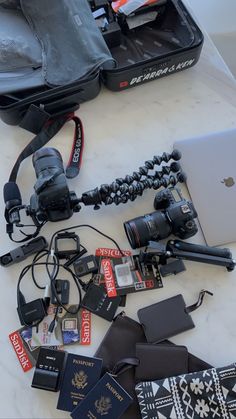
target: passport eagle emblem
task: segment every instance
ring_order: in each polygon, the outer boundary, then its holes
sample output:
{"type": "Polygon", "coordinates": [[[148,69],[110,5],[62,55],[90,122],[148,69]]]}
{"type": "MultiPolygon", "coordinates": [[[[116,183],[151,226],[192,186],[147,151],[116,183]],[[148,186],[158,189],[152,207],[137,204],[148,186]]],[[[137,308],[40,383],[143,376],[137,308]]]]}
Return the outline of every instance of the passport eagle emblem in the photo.
{"type": "Polygon", "coordinates": [[[101,416],[106,415],[107,415],[109,410],[112,406],[110,398],[107,398],[102,396],[100,399],[101,400],[96,400],[95,405],[98,414],[100,414],[101,416]]]}
{"type": "Polygon", "coordinates": [[[72,380],[72,385],[78,389],[83,389],[88,385],[87,380],[88,377],[87,376],[82,370],[78,372],[80,373],[75,373],[74,378],[72,380]]]}

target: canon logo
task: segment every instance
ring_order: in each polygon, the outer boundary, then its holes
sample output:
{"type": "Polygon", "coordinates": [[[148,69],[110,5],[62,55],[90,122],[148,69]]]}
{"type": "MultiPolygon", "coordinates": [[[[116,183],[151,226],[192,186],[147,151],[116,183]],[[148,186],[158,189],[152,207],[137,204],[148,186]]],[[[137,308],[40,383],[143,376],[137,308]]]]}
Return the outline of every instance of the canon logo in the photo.
{"type": "MultiPolygon", "coordinates": [[[[77,163],[79,160],[81,151],[81,147],[82,143],[81,142],[81,138],[77,139],[74,152],[73,155],[73,162],[77,163]]],[[[79,131],[79,136],[81,136],[81,131],[79,131]]]]}

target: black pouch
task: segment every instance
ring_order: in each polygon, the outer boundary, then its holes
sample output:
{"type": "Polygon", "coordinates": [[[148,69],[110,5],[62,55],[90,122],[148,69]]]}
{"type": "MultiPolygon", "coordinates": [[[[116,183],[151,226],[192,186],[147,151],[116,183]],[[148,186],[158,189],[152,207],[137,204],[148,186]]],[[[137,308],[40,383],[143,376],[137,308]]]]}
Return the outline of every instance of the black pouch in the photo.
{"type": "MultiPolygon", "coordinates": [[[[130,365],[132,360],[136,359],[136,344],[141,343],[147,343],[142,326],[138,322],[126,316],[124,312],[116,316],[107,332],[94,356],[103,359],[103,373],[108,372],[117,372],[116,366],[127,361],[128,369],[124,369],[119,372],[116,379],[119,383],[133,398],[133,402],[127,411],[123,414],[121,419],[141,419],[139,407],[135,391],[135,366],[130,365]]],[[[188,354],[188,372],[199,371],[209,368],[212,366],[189,353],[188,354]]],[[[163,344],[168,345],[175,345],[168,341],[164,341],[163,344]]],[[[149,361],[147,358],[147,364],[149,361]]]]}
{"type": "MultiPolygon", "coordinates": [[[[112,324],[101,343],[97,351],[95,356],[103,359],[103,372],[112,372],[117,364],[124,359],[131,358],[135,358],[136,354],[136,343],[141,342],[147,342],[141,325],[132,319],[128,317],[123,313],[121,313],[114,319],[112,324]]],[[[122,415],[122,419],[140,418],[139,407],[135,391],[135,368],[131,367],[121,374],[120,374],[115,378],[119,383],[130,395],[134,401],[125,413],[122,415]]]]}
{"type": "Polygon", "coordinates": [[[121,360],[125,358],[136,358],[136,343],[143,343],[147,342],[142,327],[139,323],[132,319],[128,317],[122,312],[116,316],[101,343],[96,353],[96,357],[99,357],[103,359],[103,366],[104,372],[109,371],[111,372],[116,364],[121,360]]]}
{"type": "MultiPolygon", "coordinates": [[[[109,371],[110,372],[114,371],[115,366],[123,359],[131,358],[135,358],[136,352],[135,354],[136,343],[141,342],[147,342],[141,325],[134,320],[128,317],[123,313],[120,313],[113,321],[112,325],[108,330],[97,351],[95,356],[101,358],[103,361],[103,372],[109,371]]],[[[127,391],[133,399],[133,402],[128,409],[122,416],[122,419],[136,419],[140,418],[139,407],[134,387],[135,385],[135,368],[131,367],[116,377],[116,379],[121,386],[127,391]]]]}

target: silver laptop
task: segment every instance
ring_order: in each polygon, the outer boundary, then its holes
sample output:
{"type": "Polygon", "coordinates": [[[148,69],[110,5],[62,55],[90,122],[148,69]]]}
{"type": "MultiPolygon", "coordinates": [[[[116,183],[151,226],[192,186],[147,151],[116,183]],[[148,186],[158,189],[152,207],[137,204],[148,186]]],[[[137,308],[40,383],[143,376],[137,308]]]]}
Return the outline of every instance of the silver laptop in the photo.
{"type": "Polygon", "coordinates": [[[229,131],[214,133],[199,137],[182,140],[175,143],[173,147],[180,150],[182,154],[181,165],[187,176],[187,185],[191,198],[198,213],[198,217],[207,245],[214,246],[236,241],[236,128],[229,131]]]}

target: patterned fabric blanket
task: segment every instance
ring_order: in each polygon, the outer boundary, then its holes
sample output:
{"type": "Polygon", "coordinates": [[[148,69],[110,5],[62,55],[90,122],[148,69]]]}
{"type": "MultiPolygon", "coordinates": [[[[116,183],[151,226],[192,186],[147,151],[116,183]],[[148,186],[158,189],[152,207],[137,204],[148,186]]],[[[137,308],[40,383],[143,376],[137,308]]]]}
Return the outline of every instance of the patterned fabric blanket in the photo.
{"type": "Polygon", "coordinates": [[[142,419],[197,419],[201,418],[210,419],[231,419],[236,418],[236,363],[224,368],[214,368],[200,372],[182,375],[161,380],[149,382],[141,382],[135,387],[141,412],[142,419]]]}

